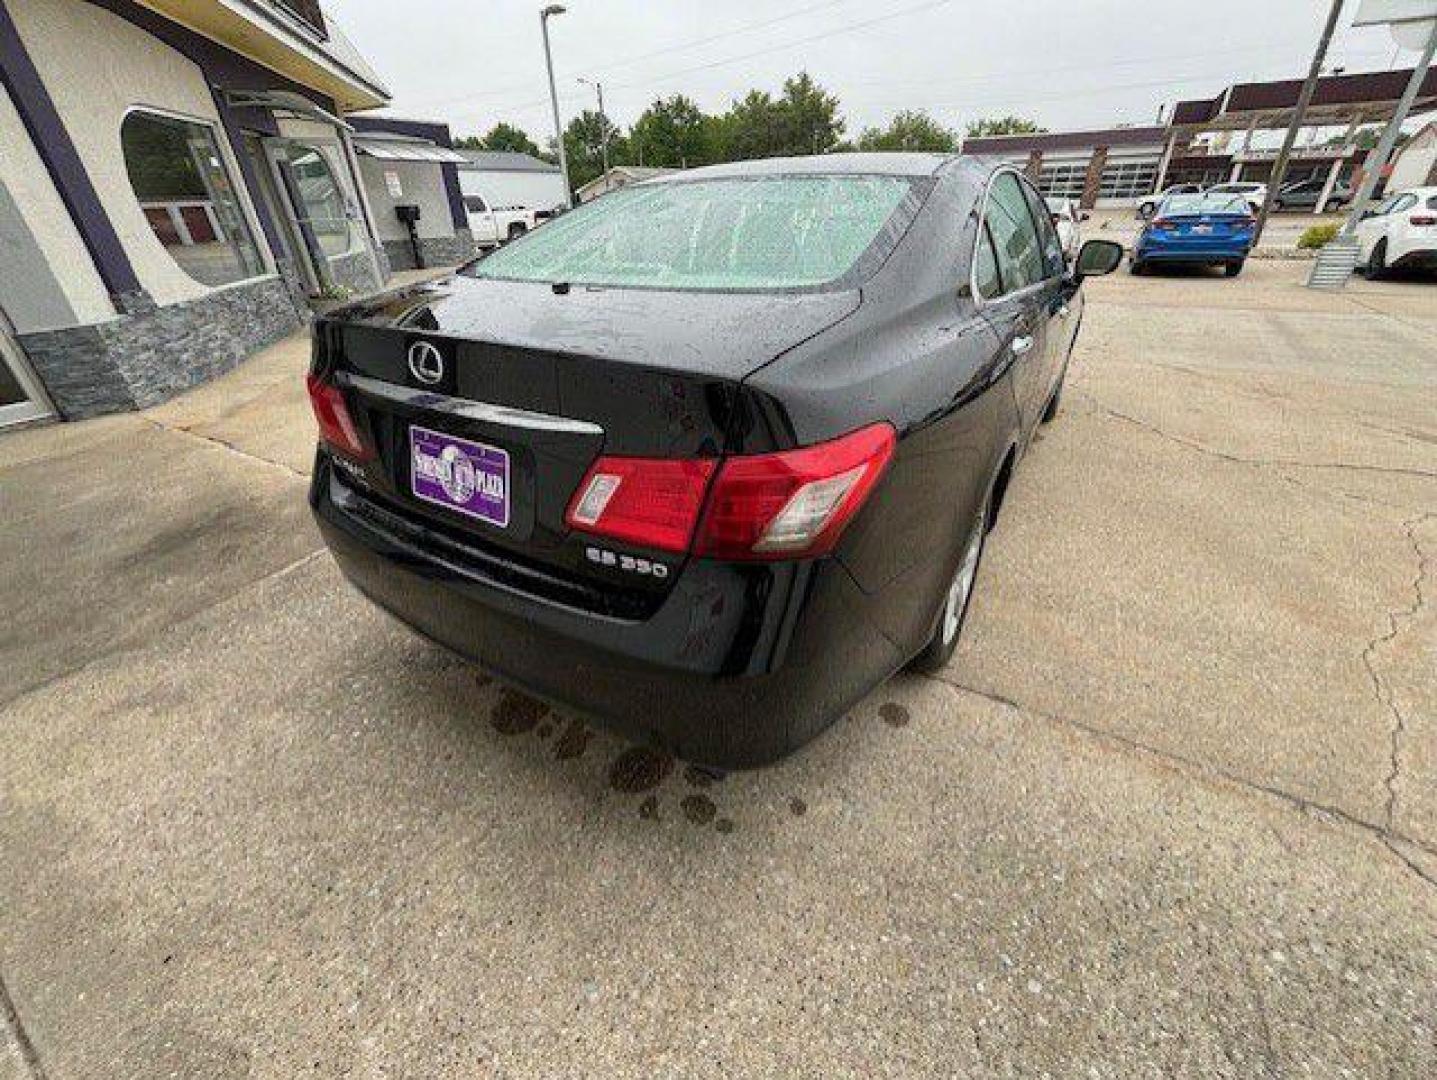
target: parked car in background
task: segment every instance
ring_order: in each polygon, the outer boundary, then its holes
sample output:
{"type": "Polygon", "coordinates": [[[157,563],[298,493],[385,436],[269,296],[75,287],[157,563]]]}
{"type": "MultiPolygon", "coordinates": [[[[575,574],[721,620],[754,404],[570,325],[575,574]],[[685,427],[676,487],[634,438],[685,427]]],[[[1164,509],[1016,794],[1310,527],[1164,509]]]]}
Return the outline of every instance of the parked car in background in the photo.
{"type": "Polygon", "coordinates": [[[477,245],[482,248],[494,247],[525,234],[551,215],[543,214],[524,207],[492,207],[480,194],[470,193],[463,196],[470,229],[477,245]]]}
{"type": "Polygon", "coordinates": [[[1085,211],[1080,211],[1072,199],[1049,197],[1045,201],[1058,234],[1065,257],[1070,261],[1076,256],[1080,245],[1081,223],[1089,219],[1089,214],[1085,211]]]}
{"type": "Polygon", "coordinates": [[[1137,209],[1138,216],[1144,220],[1150,219],[1158,206],[1164,199],[1173,195],[1186,194],[1200,194],[1203,190],[1202,186],[1197,184],[1176,184],[1168,187],[1161,192],[1146,199],[1139,203],[1137,209]]]}
{"type": "Polygon", "coordinates": [[[342,572],[367,596],[422,633],[524,688],[697,764],[723,769],[765,764],[809,741],[887,677],[906,666],[935,671],[953,655],[984,550],[1014,468],[1040,424],[1053,418],[1083,311],[1082,277],[1112,271],[1123,258],[1119,244],[1090,240],[1069,269],[1041,195],[1017,170],[961,156],[842,154],[710,166],[630,186],[578,208],[451,276],[320,318],[308,383],[321,434],[309,499],[342,572]]]}
{"type": "Polygon", "coordinates": [[[1359,249],[1358,263],[1369,278],[1377,278],[1390,269],[1437,269],[1437,187],[1424,187],[1399,192],[1389,196],[1367,212],[1357,226],[1359,249]]]}
{"type": "Polygon", "coordinates": [[[1267,184],[1254,182],[1231,182],[1212,186],[1206,189],[1207,193],[1223,195],[1240,195],[1248,202],[1254,212],[1260,211],[1268,196],[1269,189],[1267,184]]]}
{"type": "MultiPolygon", "coordinates": [[[[1273,199],[1274,210],[1303,210],[1318,213],[1317,204],[1326,186],[1326,178],[1305,180],[1284,186],[1273,199]]],[[[1354,193],[1347,185],[1339,183],[1333,189],[1320,212],[1331,213],[1340,210],[1351,202],[1354,193]]]]}
{"type": "Polygon", "coordinates": [[[1134,246],[1130,264],[1132,273],[1141,274],[1153,264],[1222,266],[1229,277],[1240,275],[1254,241],[1256,218],[1244,194],[1220,193],[1210,190],[1201,195],[1172,195],[1160,204],[1152,220],[1144,226],[1134,246]]]}

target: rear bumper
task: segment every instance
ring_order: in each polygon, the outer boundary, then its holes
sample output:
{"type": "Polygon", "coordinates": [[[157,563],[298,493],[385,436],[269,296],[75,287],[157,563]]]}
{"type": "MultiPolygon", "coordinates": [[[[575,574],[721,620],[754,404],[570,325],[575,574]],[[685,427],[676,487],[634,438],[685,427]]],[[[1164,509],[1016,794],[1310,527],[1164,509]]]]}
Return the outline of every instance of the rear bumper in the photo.
{"type": "Polygon", "coordinates": [[[1142,261],[1205,264],[1219,264],[1244,259],[1250,254],[1250,247],[1246,244],[1193,246],[1139,245],[1135,250],[1135,256],[1142,261]]]}
{"type": "Polygon", "coordinates": [[[647,620],[629,621],[600,616],[520,593],[426,549],[422,524],[388,525],[365,512],[365,498],[337,477],[324,454],[319,455],[309,496],[321,532],[343,573],[368,598],[422,634],[519,687],[639,741],[664,749],[688,761],[725,769],[757,767],[775,761],[815,737],[907,659],[866,615],[872,603],[836,559],[790,564],[726,564],[694,559],[685,567],[659,609],[647,620]]]}

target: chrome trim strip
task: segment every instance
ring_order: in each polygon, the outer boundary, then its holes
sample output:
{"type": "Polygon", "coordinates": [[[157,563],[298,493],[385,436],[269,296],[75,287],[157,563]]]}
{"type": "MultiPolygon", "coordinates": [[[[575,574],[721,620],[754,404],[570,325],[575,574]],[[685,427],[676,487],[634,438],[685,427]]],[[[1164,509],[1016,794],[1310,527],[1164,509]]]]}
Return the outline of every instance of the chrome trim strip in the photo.
{"type": "Polygon", "coordinates": [[[335,382],[369,395],[410,407],[513,428],[584,435],[604,435],[604,428],[591,422],[562,417],[484,402],[450,396],[403,386],[348,372],[337,372],[335,382]]]}

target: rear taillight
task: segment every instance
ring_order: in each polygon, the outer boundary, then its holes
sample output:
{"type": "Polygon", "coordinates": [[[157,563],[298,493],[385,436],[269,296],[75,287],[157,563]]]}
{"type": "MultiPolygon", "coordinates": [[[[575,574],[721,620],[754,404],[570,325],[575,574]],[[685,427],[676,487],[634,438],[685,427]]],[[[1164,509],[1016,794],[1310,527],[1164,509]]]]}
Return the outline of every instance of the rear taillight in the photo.
{"type": "Polygon", "coordinates": [[[1160,219],[1155,219],[1150,223],[1150,227],[1155,230],[1162,231],[1167,231],[1174,230],[1178,227],[1177,223],[1167,219],[1160,219]]]}
{"type": "Polygon", "coordinates": [[[317,421],[321,440],[334,450],[355,461],[367,461],[375,455],[359,432],[349,411],[342,393],[336,386],[311,374],[306,376],[306,384],[313,411],[317,421]]]}
{"type": "Polygon", "coordinates": [[[565,517],[571,528],[651,548],[684,553],[689,547],[710,479],[718,462],[713,459],[658,459],[623,457],[601,457],[590,469],[565,517]]]}
{"type": "Polygon", "coordinates": [[[780,453],[729,457],[720,463],[709,459],[681,460],[605,457],[594,463],[565,515],[570,528],[657,549],[731,560],[773,560],[820,556],[830,551],[884,472],[897,442],[892,426],[882,422],[829,442],[780,453]]]}
{"type": "Polygon", "coordinates": [[[1437,225],[1437,216],[1429,215],[1413,215],[1410,219],[1411,224],[1415,226],[1430,226],[1437,225]]]}

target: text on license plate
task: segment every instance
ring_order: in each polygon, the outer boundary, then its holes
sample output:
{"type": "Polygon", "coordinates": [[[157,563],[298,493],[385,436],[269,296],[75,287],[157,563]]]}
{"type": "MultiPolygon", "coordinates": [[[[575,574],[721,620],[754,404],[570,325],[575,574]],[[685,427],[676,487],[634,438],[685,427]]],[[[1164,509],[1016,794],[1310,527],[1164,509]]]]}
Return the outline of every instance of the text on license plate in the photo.
{"type": "Polygon", "coordinates": [[[411,490],[418,499],[500,527],[507,527],[510,519],[510,458],[507,452],[499,448],[445,434],[418,426],[410,426],[410,456],[411,490]]]}

